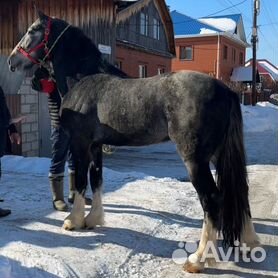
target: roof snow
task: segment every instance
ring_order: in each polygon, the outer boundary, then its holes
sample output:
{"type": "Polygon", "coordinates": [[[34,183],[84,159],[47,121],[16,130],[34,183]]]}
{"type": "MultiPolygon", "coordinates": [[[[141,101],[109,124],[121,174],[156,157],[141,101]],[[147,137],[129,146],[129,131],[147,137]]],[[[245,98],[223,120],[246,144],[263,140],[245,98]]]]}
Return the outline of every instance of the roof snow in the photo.
{"type": "Polygon", "coordinates": [[[198,20],[204,23],[212,26],[223,31],[228,32],[234,33],[235,29],[236,29],[237,23],[233,20],[229,18],[201,18],[198,20]]]}

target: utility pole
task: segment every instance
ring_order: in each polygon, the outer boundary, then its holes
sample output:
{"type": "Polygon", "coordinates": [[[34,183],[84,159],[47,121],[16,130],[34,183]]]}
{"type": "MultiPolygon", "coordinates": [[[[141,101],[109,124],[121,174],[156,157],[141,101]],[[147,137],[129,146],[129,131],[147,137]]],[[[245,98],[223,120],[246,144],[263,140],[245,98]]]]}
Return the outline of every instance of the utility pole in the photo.
{"type": "Polygon", "coordinates": [[[252,0],[254,1],[253,20],[252,38],[251,40],[253,53],[252,66],[252,105],[255,106],[257,102],[257,93],[256,87],[257,67],[256,50],[258,38],[257,35],[257,16],[259,12],[260,6],[260,0],[252,0]]]}

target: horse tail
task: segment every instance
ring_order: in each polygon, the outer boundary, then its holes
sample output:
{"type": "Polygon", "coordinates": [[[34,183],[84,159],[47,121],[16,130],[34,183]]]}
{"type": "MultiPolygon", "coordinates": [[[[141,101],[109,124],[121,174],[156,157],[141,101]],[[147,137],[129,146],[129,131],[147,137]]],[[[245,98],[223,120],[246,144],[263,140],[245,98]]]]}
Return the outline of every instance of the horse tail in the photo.
{"type": "Polygon", "coordinates": [[[224,138],[224,141],[219,152],[216,167],[217,180],[216,180],[221,196],[223,204],[220,208],[220,229],[222,232],[224,241],[224,245],[234,246],[234,241],[240,240],[240,236],[243,229],[246,218],[251,217],[250,212],[248,196],[248,183],[245,153],[243,139],[243,123],[241,110],[239,100],[236,94],[232,92],[231,97],[231,106],[228,124],[224,138]]]}

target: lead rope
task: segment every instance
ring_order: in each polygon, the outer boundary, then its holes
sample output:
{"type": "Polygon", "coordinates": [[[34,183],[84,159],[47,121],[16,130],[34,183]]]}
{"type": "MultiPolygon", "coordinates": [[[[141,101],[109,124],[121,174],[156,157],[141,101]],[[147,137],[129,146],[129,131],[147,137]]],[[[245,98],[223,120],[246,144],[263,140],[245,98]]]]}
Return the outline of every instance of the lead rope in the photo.
{"type": "Polygon", "coordinates": [[[71,25],[69,23],[62,32],[61,32],[52,45],[49,50],[46,54],[42,60],[40,60],[40,65],[47,69],[50,75],[52,80],[56,81],[54,77],[53,78],[54,74],[53,67],[51,62],[47,63],[46,60],[47,58],[50,54],[60,39],[63,35],[68,29],[71,25]]]}
{"type": "Polygon", "coordinates": [[[59,35],[56,39],[53,44],[49,50],[46,54],[42,61],[44,64],[46,59],[47,58],[57,43],[62,36],[67,30],[71,25],[69,23],[65,28],[59,35]]]}

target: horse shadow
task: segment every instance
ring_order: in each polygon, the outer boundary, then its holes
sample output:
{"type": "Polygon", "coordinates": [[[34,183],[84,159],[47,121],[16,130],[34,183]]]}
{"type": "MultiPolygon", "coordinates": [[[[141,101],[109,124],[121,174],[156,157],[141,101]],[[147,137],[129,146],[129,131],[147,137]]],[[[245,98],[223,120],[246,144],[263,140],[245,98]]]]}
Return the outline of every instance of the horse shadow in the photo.
{"type": "Polygon", "coordinates": [[[28,267],[24,266],[19,262],[10,258],[5,257],[1,255],[0,256],[0,277],[5,278],[10,277],[14,278],[31,277],[37,277],[44,278],[42,277],[53,278],[58,278],[60,277],[40,268],[36,267],[28,267]]]}
{"type": "Polygon", "coordinates": [[[185,229],[186,227],[195,228],[201,228],[202,224],[202,220],[200,219],[194,219],[183,215],[171,213],[170,212],[155,210],[147,209],[139,206],[131,205],[126,205],[112,204],[106,203],[104,204],[105,212],[119,214],[125,213],[126,214],[131,214],[136,215],[145,216],[159,220],[162,220],[164,224],[177,224],[182,225],[185,229]]]}
{"type": "MultiPolygon", "coordinates": [[[[173,252],[179,247],[179,241],[160,237],[143,231],[137,231],[136,228],[128,227],[114,227],[110,226],[98,227],[93,230],[61,231],[61,227],[63,223],[63,217],[65,213],[59,213],[60,217],[50,218],[45,216],[40,218],[40,222],[49,225],[56,226],[56,231],[38,230],[29,230],[22,228],[24,222],[29,223],[30,221],[29,217],[21,220],[18,224],[17,231],[13,231],[9,238],[0,239],[0,246],[8,243],[7,241],[11,241],[15,238],[20,241],[47,248],[70,247],[78,249],[92,250],[106,244],[110,244],[124,247],[130,250],[135,254],[140,253],[171,260],[173,252]],[[86,240],[84,240],[84,234],[86,234],[86,240]],[[28,232],[29,236],[26,236],[28,232]]],[[[129,214],[140,215],[150,217],[158,220],[162,220],[165,225],[179,224],[186,232],[186,228],[201,228],[202,220],[196,219],[173,213],[155,210],[147,209],[143,207],[130,205],[120,205],[109,203],[104,204],[105,213],[129,214]]],[[[247,263],[241,261],[235,264],[241,269],[223,269],[216,266],[215,268],[206,268],[204,273],[210,275],[216,276],[226,274],[231,276],[236,275],[249,278],[253,277],[258,278],[263,276],[257,272],[264,271],[278,272],[278,266],[276,260],[278,256],[278,247],[270,245],[262,245],[267,255],[265,261],[258,263],[253,262],[247,263]],[[247,273],[252,271],[258,271],[254,273],[247,273]]],[[[273,225],[256,226],[257,231],[261,228],[260,232],[264,231],[271,235],[275,235],[276,231],[272,231],[273,225]]],[[[264,277],[273,277],[270,275],[264,275],[264,277]]],[[[53,210],[49,207],[49,214],[53,210]]],[[[46,276],[56,278],[56,276],[46,276]]],[[[0,230],[5,226],[4,223],[0,230]]]]}
{"type": "MultiPolygon", "coordinates": [[[[60,219],[55,218],[51,218],[41,215],[39,223],[54,226],[56,228],[52,231],[40,229],[36,230],[24,228],[26,224],[31,223],[31,216],[23,218],[19,215],[13,219],[4,219],[8,226],[15,222],[17,223],[17,227],[13,227],[13,230],[8,237],[0,239],[0,246],[3,246],[14,240],[15,236],[17,241],[25,242],[30,244],[48,248],[67,247],[90,250],[102,244],[111,244],[124,247],[139,253],[148,254],[159,257],[170,259],[174,250],[178,248],[178,243],[181,241],[167,239],[150,234],[146,232],[136,231],[136,228],[117,227],[105,226],[96,228],[92,230],[86,230],[66,231],[62,230],[63,219],[62,215],[67,214],[59,211],[60,219]],[[82,240],[84,233],[92,233],[86,237],[86,241],[82,240]]],[[[108,204],[104,204],[105,213],[125,213],[145,216],[163,221],[167,225],[178,224],[183,227],[186,232],[186,227],[201,228],[201,219],[195,219],[172,213],[161,211],[151,210],[138,206],[108,204]]],[[[0,226],[0,233],[4,228],[0,226]]],[[[51,213],[51,207],[48,212],[51,213]]]]}
{"type": "MultiPolygon", "coordinates": [[[[278,258],[278,247],[270,245],[263,245],[259,246],[267,253],[265,259],[261,262],[257,262],[252,259],[253,257],[250,259],[250,263],[242,260],[241,256],[239,261],[234,263],[236,267],[241,269],[223,269],[223,267],[219,268],[215,267],[205,269],[205,273],[209,274],[218,275],[223,275],[225,274],[231,276],[236,275],[240,277],[252,278],[269,277],[277,277],[270,274],[261,274],[260,271],[276,273],[278,272],[277,256],[278,258]]],[[[233,262],[233,255],[229,262],[225,262],[221,263],[222,267],[225,263],[229,263],[233,262]]],[[[250,258],[250,255],[247,256],[250,258]]]]}

